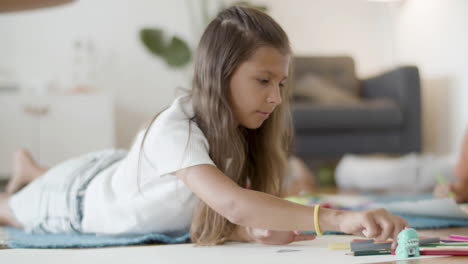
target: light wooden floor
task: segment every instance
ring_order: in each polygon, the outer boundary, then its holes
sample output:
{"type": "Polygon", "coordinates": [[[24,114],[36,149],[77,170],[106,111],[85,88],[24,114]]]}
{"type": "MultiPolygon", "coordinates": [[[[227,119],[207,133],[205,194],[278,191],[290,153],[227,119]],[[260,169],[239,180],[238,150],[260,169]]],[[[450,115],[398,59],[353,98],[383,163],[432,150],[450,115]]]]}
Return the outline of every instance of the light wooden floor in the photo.
{"type": "MultiPolygon", "coordinates": [[[[100,249],[68,250],[46,249],[41,250],[27,249],[0,250],[0,259],[7,260],[25,260],[17,263],[30,263],[32,259],[37,260],[38,254],[43,254],[38,263],[63,263],[63,260],[72,257],[77,258],[77,260],[94,259],[95,257],[105,259],[115,259],[114,254],[125,251],[132,256],[136,257],[141,255],[141,259],[146,261],[150,259],[155,260],[156,256],[162,259],[170,258],[180,257],[177,252],[187,250],[195,251],[191,244],[184,244],[186,245],[167,246],[160,248],[155,248],[151,246],[125,247],[115,247],[100,249]],[[163,252],[154,252],[158,249],[163,249],[163,252]],[[141,250],[143,253],[134,252],[141,250]],[[56,259],[52,262],[53,255],[56,259]],[[170,253],[164,255],[166,251],[170,253]]],[[[399,260],[383,262],[372,262],[375,263],[413,264],[427,264],[468,263],[468,256],[450,256],[446,257],[428,258],[399,260]]],[[[451,228],[424,230],[419,230],[420,234],[426,236],[436,236],[445,237],[451,234],[468,235],[468,227],[462,228],[451,228]]],[[[229,255],[232,250],[239,250],[235,247],[218,247],[209,249],[210,253],[215,255],[220,253],[229,255]]],[[[236,247],[243,247],[243,250],[250,249],[249,254],[253,254],[253,251],[264,249],[266,248],[261,245],[252,244],[247,246],[241,245],[236,247]]],[[[206,259],[207,252],[200,253],[200,248],[195,252],[188,252],[199,257],[198,259],[206,259]],[[201,254],[205,257],[197,256],[201,254]]],[[[354,258],[349,260],[352,263],[363,263],[354,258]]],[[[331,263],[345,263],[349,261],[342,258],[340,262],[328,262],[331,263]]],[[[116,262],[121,263],[134,263],[132,262],[127,262],[123,259],[116,262]]],[[[287,263],[283,262],[274,261],[270,263],[287,263]]],[[[276,255],[275,258],[281,257],[284,255],[276,255]]],[[[296,263],[307,263],[302,260],[296,263]]],[[[255,260],[251,263],[258,263],[255,260]]],[[[75,263],[84,263],[79,261],[75,263]]],[[[1,227],[0,229],[0,237],[1,235],[1,227]]]]}

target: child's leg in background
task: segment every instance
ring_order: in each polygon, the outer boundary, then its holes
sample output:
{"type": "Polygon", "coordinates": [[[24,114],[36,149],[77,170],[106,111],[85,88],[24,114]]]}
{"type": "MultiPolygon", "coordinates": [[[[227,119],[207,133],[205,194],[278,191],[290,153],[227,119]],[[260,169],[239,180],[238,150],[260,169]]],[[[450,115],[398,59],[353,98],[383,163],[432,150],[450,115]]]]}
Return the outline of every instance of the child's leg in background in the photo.
{"type": "Polygon", "coordinates": [[[456,201],[461,203],[468,202],[468,128],[465,133],[462,145],[460,150],[460,154],[458,158],[458,161],[455,167],[454,172],[457,178],[455,183],[450,186],[451,190],[455,193],[456,197],[456,201]]]}
{"type": "Polygon", "coordinates": [[[461,180],[468,181],[468,129],[466,129],[464,137],[463,142],[461,147],[460,154],[457,164],[455,168],[455,175],[461,180]]]}
{"type": "Polygon", "coordinates": [[[283,197],[290,196],[298,195],[315,191],[315,180],[314,176],[312,172],[302,160],[296,157],[291,157],[288,162],[289,164],[289,172],[284,182],[283,187],[281,192],[283,197]]]}
{"type": "Polygon", "coordinates": [[[448,181],[454,178],[452,173],[455,162],[454,156],[436,156],[428,154],[423,155],[415,154],[409,154],[399,157],[364,156],[347,154],[343,157],[335,170],[337,186],[343,189],[349,189],[359,191],[370,191],[403,193],[411,193],[431,191],[437,183],[436,176],[439,173],[446,176],[448,181]]]}
{"type": "Polygon", "coordinates": [[[8,194],[12,194],[16,192],[24,186],[36,179],[45,173],[49,169],[44,167],[39,166],[34,160],[29,152],[25,149],[20,149],[14,153],[13,160],[13,173],[12,177],[8,183],[6,187],[6,191],[8,194]]]}
{"type": "Polygon", "coordinates": [[[454,167],[453,171],[455,179],[451,180],[455,183],[448,185],[437,185],[434,189],[434,195],[439,198],[444,198],[449,196],[449,192],[451,191],[455,194],[455,198],[457,202],[468,202],[468,128],[465,132],[465,134],[462,145],[460,149],[460,153],[457,159],[456,165],[454,167]]]}

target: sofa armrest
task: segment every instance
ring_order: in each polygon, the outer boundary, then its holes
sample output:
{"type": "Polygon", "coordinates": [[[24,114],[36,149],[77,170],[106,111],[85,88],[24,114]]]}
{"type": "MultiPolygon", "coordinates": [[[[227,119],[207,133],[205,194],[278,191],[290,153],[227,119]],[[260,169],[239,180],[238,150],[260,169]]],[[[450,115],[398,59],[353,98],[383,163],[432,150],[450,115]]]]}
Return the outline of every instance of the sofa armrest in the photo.
{"type": "Polygon", "coordinates": [[[368,79],[362,80],[362,96],[369,99],[382,98],[388,98],[396,102],[401,108],[404,118],[404,126],[402,129],[402,140],[401,144],[406,145],[408,151],[421,151],[421,88],[418,68],[414,66],[402,66],[374,77],[368,79]]]}
{"type": "Polygon", "coordinates": [[[418,69],[414,66],[402,66],[374,77],[362,80],[362,96],[366,98],[379,98],[386,97],[392,99],[402,106],[415,102],[415,100],[420,100],[420,82],[418,69]]]}

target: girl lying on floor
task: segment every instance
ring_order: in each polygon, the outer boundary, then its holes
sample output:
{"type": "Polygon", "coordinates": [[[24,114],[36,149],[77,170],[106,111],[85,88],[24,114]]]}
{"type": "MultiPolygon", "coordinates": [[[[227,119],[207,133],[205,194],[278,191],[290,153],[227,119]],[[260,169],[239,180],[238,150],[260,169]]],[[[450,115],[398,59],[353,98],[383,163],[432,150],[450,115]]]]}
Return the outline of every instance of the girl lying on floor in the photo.
{"type": "Polygon", "coordinates": [[[32,182],[15,194],[3,194],[0,198],[0,224],[16,226],[32,232],[67,233],[74,232],[108,234],[140,234],[150,232],[168,233],[180,230],[190,230],[192,242],[202,245],[220,244],[228,240],[257,242],[269,244],[286,244],[297,240],[314,239],[312,235],[301,234],[301,230],[314,230],[319,234],[324,230],[339,231],[383,240],[393,238],[408,224],[405,220],[382,209],[362,211],[344,211],[296,204],[280,198],[283,178],[286,174],[292,135],[288,101],[290,90],[286,84],[290,68],[291,50],[287,35],[271,17],[257,10],[243,7],[232,7],[223,11],[208,25],[201,38],[195,59],[192,91],[187,95],[176,99],[171,106],[153,119],[149,128],[139,133],[130,151],[109,150],[88,154],[62,163],[47,170],[30,163],[25,170],[36,171],[26,177],[32,182]]]}

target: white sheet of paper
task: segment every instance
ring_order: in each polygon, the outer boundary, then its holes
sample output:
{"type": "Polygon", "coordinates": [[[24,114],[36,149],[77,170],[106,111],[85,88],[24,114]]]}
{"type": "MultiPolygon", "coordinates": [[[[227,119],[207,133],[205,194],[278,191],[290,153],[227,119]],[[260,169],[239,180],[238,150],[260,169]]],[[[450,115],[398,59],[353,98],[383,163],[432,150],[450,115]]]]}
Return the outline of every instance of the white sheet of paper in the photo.
{"type": "MultiPolygon", "coordinates": [[[[277,246],[246,243],[229,243],[225,245],[208,247],[196,247],[192,244],[149,246],[119,247],[95,249],[10,249],[0,250],[0,263],[13,263],[17,264],[28,263],[40,264],[44,263],[51,264],[100,263],[120,264],[125,263],[168,263],[233,264],[249,264],[270,263],[274,264],[295,263],[325,263],[329,264],[338,263],[372,263],[399,260],[395,255],[365,256],[355,257],[344,254],[350,250],[331,250],[327,248],[329,242],[347,242],[357,237],[349,236],[330,235],[320,237],[315,240],[298,242],[287,245],[277,246]]],[[[436,256],[424,256],[418,258],[428,258],[436,256]]]]}
{"type": "Polygon", "coordinates": [[[376,204],[372,207],[380,208],[381,206],[391,212],[417,215],[424,216],[442,217],[464,219],[468,219],[468,214],[461,210],[454,200],[450,198],[443,199],[431,199],[415,201],[407,201],[386,203],[376,204]]]}

